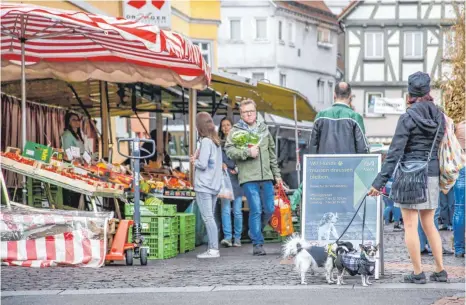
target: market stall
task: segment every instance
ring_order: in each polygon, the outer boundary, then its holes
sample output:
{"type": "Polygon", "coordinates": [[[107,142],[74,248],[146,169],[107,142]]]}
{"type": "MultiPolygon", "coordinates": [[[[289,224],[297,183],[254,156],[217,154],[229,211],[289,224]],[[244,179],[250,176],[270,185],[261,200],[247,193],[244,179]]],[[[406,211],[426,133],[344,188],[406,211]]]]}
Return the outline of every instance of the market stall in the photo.
{"type": "MultiPolygon", "coordinates": [[[[140,82],[165,86],[180,85],[190,89],[191,100],[195,103],[196,89],[204,89],[210,83],[210,70],[203,58],[199,48],[179,34],[161,30],[157,27],[122,19],[79,12],[66,11],[31,5],[11,3],[1,3],[0,8],[2,48],[1,52],[2,72],[2,83],[21,80],[22,113],[16,118],[22,122],[21,130],[22,136],[17,149],[11,148],[2,155],[2,167],[11,171],[90,196],[131,198],[131,186],[119,178],[129,177],[111,162],[111,132],[109,126],[110,104],[108,82],[127,83],[140,82]],[[83,150],[67,156],[69,163],[60,160],[45,160],[29,157],[26,133],[28,122],[26,118],[26,80],[46,79],[48,78],[64,79],[84,112],[92,123],[91,116],[70,82],[88,82],[98,81],[98,95],[90,95],[92,101],[96,100],[100,101],[100,114],[102,118],[101,155],[107,162],[87,160],[83,150]]],[[[126,244],[117,232],[115,236],[119,244],[118,249],[126,252],[127,264],[130,255],[141,255],[141,264],[143,264],[143,254],[150,249],[156,258],[167,258],[163,254],[163,225],[159,228],[158,235],[149,235],[144,247],[140,234],[140,223],[136,223],[136,234],[132,246],[126,244]],[[156,241],[151,243],[151,238],[156,241]]],[[[160,183],[166,184],[169,189],[168,195],[181,193],[179,178],[173,176],[173,171],[157,177],[151,176],[143,183],[149,187],[142,192],[150,192],[152,186],[160,191],[160,183]]],[[[156,208],[152,216],[163,216],[164,208],[156,208]]],[[[187,218],[170,214],[171,220],[187,218]]],[[[139,214],[138,201],[135,205],[135,216],[139,214]]],[[[165,186],[158,196],[164,196],[165,186]]],[[[159,107],[160,102],[152,101],[159,107]]],[[[119,257],[115,252],[112,258],[119,257]]],[[[190,140],[195,143],[194,135],[190,140]]],[[[163,222],[163,218],[154,218],[163,222]]],[[[145,233],[154,233],[153,229],[145,233]]],[[[31,143],[36,146],[40,143],[31,143]]]]}

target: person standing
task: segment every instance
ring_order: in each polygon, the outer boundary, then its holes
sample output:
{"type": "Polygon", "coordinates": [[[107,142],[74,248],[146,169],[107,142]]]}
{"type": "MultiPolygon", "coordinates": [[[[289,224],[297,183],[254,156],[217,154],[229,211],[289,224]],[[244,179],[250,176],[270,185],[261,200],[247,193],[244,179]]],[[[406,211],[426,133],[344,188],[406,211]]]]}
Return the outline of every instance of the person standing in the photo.
{"type": "Polygon", "coordinates": [[[235,161],[231,159],[226,155],[225,146],[226,139],[230,132],[233,126],[232,121],[226,117],[220,121],[219,135],[223,149],[222,148],[223,165],[223,169],[228,172],[233,189],[234,200],[224,199],[221,200],[221,212],[222,226],[224,237],[220,244],[226,247],[241,247],[241,237],[243,224],[242,203],[243,193],[238,180],[238,170],[235,161]],[[233,203],[234,227],[234,234],[232,234],[231,212],[232,208],[233,203]],[[234,237],[233,244],[232,241],[232,237],[234,237]]]}
{"type": "MultiPolygon", "coordinates": [[[[434,215],[439,203],[438,201],[440,189],[439,183],[440,179],[440,170],[438,152],[439,145],[444,133],[445,124],[443,113],[436,107],[430,94],[430,77],[427,73],[417,72],[408,77],[409,109],[400,116],[391,145],[381,171],[374,181],[368,195],[373,196],[380,196],[380,191],[394,173],[399,161],[406,162],[412,161],[423,162],[429,161],[427,165],[427,176],[425,188],[426,202],[418,203],[395,202],[395,205],[401,208],[405,231],[405,240],[414,270],[409,274],[405,275],[403,279],[405,283],[426,284],[426,277],[422,269],[420,242],[418,232],[418,222],[419,216],[423,228],[431,247],[435,262],[435,270],[430,276],[430,281],[447,282],[448,276],[443,264],[442,241],[439,233],[434,223],[434,215]]],[[[416,189],[408,192],[403,192],[403,196],[412,201],[418,200],[423,193],[423,189],[416,189]]],[[[413,184],[414,189],[417,184],[413,184]]]]}
{"type": "Polygon", "coordinates": [[[200,146],[195,155],[191,156],[190,160],[193,164],[195,168],[194,177],[194,189],[196,193],[196,202],[198,205],[200,213],[206,227],[208,238],[208,247],[207,251],[196,256],[199,258],[215,258],[220,257],[218,242],[218,236],[217,225],[214,216],[217,197],[221,189],[222,177],[222,151],[220,143],[212,117],[207,112],[199,112],[196,117],[196,126],[200,139],[200,146]]]}
{"type": "MultiPolygon", "coordinates": [[[[454,186],[455,204],[453,219],[454,250],[456,257],[464,257],[465,253],[465,187],[466,179],[465,166],[460,171],[459,175],[454,186]]],[[[465,148],[466,144],[465,133],[465,127],[466,121],[463,121],[456,125],[455,132],[457,138],[462,148],[462,154],[466,153],[465,148]]]]}
{"type": "Polygon", "coordinates": [[[239,174],[239,182],[243,189],[249,205],[249,234],[253,244],[253,255],[258,256],[267,255],[263,248],[264,238],[262,232],[269,221],[274,211],[274,188],[273,181],[280,185],[282,181],[275,151],[275,143],[262,116],[257,114],[256,105],[253,100],[248,99],[241,102],[240,107],[241,120],[233,127],[228,136],[225,147],[226,153],[228,157],[236,161],[239,174]],[[240,131],[244,131],[258,135],[260,140],[258,144],[249,147],[243,148],[236,147],[232,140],[233,135],[240,131]]]}
{"type": "Polygon", "coordinates": [[[311,137],[310,154],[363,154],[368,152],[368,146],[365,135],[365,129],[363,119],[361,115],[353,110],[352,105],[352,92],[351,87],[348,83],[340,82],[335,86],[334,95],[335,102],[333,106],[318,113],[315,120],[311,137]]]}
{"type": "MultiPolygon", "coordinates": [[[[79,149],[79,154],[82,155],[85,150],[85,145],[83,136],[81,132],[81,120],[79,116],[75,113],[67,112],[64,119],[65,123],[65,128],[63,133],[61,136],[61,148],[65,151],[74,147],[79,149]]],[[[82,200],[84,200],[81,194],[67,189],[63,189],[63,202],[68,205],[74,208],[78,209],[82,200]]],[[[68,158],[65,152],[65,158],[68,158]]]]}

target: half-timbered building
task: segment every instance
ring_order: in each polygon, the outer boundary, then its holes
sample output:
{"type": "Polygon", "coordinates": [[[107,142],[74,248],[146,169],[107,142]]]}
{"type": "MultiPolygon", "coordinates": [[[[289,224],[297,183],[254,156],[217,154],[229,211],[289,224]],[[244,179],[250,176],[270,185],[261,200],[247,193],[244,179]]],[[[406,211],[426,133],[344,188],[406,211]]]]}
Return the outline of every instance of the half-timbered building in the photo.
{"type": "MultiPolygon", "coordinates": [[[[452,36],[447,34],[451,25],[457,17],[459,2],[432,0],[413,1],[407,0],[367,0],[365,1],[353,1],[341,13],[338,17],[341,25],[345,32],[345,80],[351,84],[355,95],[353,102],[357,111],[364,114],[367,135],[370,142],[389,144],[397,123],[398,115],[379,114],[374,112],[374,97],[397,98],[405,98],[407,93],[407,80],[409,75],[420,70],[430,74],[434,82],[449,73],[450,69],[446,58],[446,49],[452,36]]],[[[438,103],[441,103],[441,90],[433,89],[432,94],[438,103]]]]}

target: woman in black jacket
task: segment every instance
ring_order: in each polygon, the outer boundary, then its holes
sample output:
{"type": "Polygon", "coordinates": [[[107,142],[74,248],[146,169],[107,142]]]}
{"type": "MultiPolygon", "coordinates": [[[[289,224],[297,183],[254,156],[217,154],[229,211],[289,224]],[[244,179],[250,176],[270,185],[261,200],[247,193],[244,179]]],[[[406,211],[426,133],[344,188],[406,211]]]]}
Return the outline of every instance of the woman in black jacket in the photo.
{"type": "Polygon", "coordinates": [[[427,202],[415,204],[408,204],[398,201],[394,205],[401,208],[405,229],[405,240],[413,266],[413,273],[404,276],[404,282],[420,284],[426,283],[426,276],[422,270],[420,244],[418,232],[419,215],[423,229],[427,236],[435,260],[436,270],[430,277],[430,281],[447,282],[447,274],[443,266],[442,243],[440,235],[434,224],[434,214],[438,205],[440,188],[439,183],[440,169],[438,155],[439,144],[444,134],[445,123],[442,112],[436,107],[430,94],[430,78],[427,73],[417,72],[409,76],[408,83],[409,96],[407,101],[408,107],[406,113],[400,116],[391,145],[381,171],[373,182],[372,187],[368,194],[372,196],[379,196],[381,190],[394,172],[398,161],[427,161],[429,153],[432,149],[431,159],[428,165],[427,191],[427,202]],[[437,128],[438,133],[436,138],[437,128]]]}

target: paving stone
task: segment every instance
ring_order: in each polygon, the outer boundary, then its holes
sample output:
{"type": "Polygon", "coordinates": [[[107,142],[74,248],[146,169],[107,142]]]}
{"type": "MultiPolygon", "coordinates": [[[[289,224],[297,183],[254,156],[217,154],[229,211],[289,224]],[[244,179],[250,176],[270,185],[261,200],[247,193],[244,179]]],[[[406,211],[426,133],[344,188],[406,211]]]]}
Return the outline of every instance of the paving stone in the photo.
{"type": "MultiPolygon", "coordinates": [[[[162,261],[149,261],[147,266],[136,266],[129,267],[122,264],[111,266],[106,266],[98,269],[57,267],[40,269],[16,267],[1,267],[1,289],[6,291],[19,290],[60,289],[90,289],[144,287],[227,286],[243,285],[298,285],[300,280],[292,262],[285,262],[280,257],[280,244],[268,244],[264,246],[268,254],[264,257],[252,257],[252,246],[247,244],[240,248],[221,249],[221,257],[217,259],[200,260],[195,257],[198,253],[204,251],[206,247],[199,247],[194,251],[179,255],[175,258],[162,261]]],[[[404,233],[386,229],[384,236],[384,248],[385,274],[376,282],[381,283],[399,283],[403,273],[410,272],[411,267],[404,241],[404,233]]],[[[450,282],[459,282],[464,283],[464,273],[465,259],[446,256],[444,260],[445,266],[450,276],[450,282]]],[[[309,285],[320,285],[325,284],[324,270],[318,270],[316,276],[308,275],[307,281],[309,285]]],[[[433,257],[422,256],[425,271],[430,271],[434,269],[433,257]]],[[[441,232],[445,245],[447,245],[452,232],[441,232]]],[[[347,283],[359,285],[360,277],[347,278],[347,283]]]]}

